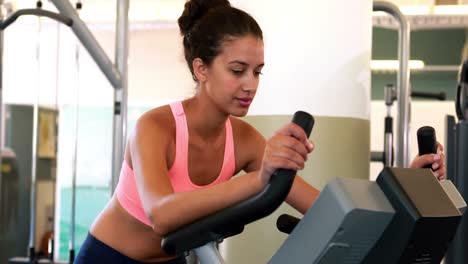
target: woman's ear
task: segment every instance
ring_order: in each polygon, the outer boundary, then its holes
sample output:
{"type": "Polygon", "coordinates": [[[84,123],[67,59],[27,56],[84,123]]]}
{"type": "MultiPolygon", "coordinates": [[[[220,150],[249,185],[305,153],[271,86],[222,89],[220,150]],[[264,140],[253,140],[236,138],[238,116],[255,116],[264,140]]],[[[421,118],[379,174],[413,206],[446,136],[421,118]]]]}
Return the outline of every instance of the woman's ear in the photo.
{"type": "Polygon", "coordinates": [[[194,74],[198,81],[203,82],[205,82],[207,79],[207,65],[204,64],[202,59],[199,58],[195,58],[192,63],[193,71],[194,69],[194,74]]]}

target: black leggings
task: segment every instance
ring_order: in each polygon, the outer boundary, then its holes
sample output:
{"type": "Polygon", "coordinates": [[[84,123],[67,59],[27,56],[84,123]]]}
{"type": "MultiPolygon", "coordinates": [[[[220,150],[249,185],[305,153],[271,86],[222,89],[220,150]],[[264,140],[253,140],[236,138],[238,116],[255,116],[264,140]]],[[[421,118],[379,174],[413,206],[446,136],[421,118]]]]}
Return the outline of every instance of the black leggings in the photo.
{"type": "MultiPolygon", "coordinates": [[[[126,256],[107,245],[97,239],[89,233],[88,234],[73,264],[147,264],[149,263],[141,262],[137,261],[126,256]]],[[[153,262],[153,264],[186,264],[185,258],[177,258],[169,261],[159,262],[153,262]]]]}

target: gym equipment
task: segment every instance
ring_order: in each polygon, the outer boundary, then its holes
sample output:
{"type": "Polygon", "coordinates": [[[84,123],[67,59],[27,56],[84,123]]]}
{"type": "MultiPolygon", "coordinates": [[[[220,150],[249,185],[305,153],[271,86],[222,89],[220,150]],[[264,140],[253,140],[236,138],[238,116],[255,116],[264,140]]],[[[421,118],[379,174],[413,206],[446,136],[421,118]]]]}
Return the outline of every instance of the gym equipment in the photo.
{"type": "MultiPolygon", "coordinates": [[[[432,174],[423,169],[414,170],[385,168],[377,179],[376,183],[361,183],[338,179],[329,184],[301,222],[310,221],[301,225],[303,230],[298,230],[294,241],[301,240],[289,246],[286,241],[283,246],[288,245],[286,252],[291,256],[304,253],[292,251],[298,243],[316,244],[306,240],[323,234],[323,224],[327,221],[341,221],[339,229],[333,229],[325,237],[325,247],[319,247],[321,254],[307,255],[308,259],[316,259],[316,263],[440,263],[455,233],[462,214],[466,209],[466,203],[450,181],[437,182],[432,174]],[[339,209],[331,208],[322,200],[322,196],[337,196],[329,200],[347,198],[333,203],[341,203],[339,209]],[[390,211],[381,198],[382,192],[391,204],[390,211]],[[342,215],[330,215],[331,210],[333,213],[347,211],[346,218],[342,220],[342,215]],[[384,219],[390,221],[383,232],[381,224],[384,219]],[[306,218],[309,214],[314,216],[312,220],[306,218]],[[358,206],[348,209],[349,204],[358,206]],[[382,208],[376,210],[375,204],[382,208]],[[322,217],[323,212],[330,214],[322,217]],[[367,205],[371,200],[372,206],[367,205]]],[[[418,130],[419,154],[435,153],[436,149],[435,133],[433,127],[423,127],[418,130]]],[[[283,215],[278,219],[277,225],[279,230],[290,233],[299,220],[291,216],[283,215]]],[[[307,260],[305,257],[296,263],[307,260]]]]}
{"type": "Polygon", "coordinates": [[[19,197],[19,181],[18,166],[15,153],[11,150],[3,147],[1,154],[2,162],[0,181],[0,238],[7,240],[14,240],[11,236],[15,234],[11,230],[16,228],[15,224],[17,212],[17,205],[19,197]]]}
{"type": "Polygon", "coordinates": [[[114,88],[114,110],[113,127],[112,168],[111,187],[112,193],[117,184],[124,152],[124,147],[126,142],[127,104],[128,74],[128,27],[129,23],[128,18],[129,0],[117,0],[116,42],[115,53],[115,66],[112,62],[92,34],[86,25],[79,17],[74,7],[70,4],[68,0],[51,0],[59,12],[73,20],[72,30],[106,77],[114,88]]]}
{"type": "MultiPolygon", "coordinates": [[[[163,238],[161,244],[164,251],[169,254],[183,255],[193,249],[197,255],[201,263],[224,263],[222,258],[217,250],[214,242],[219,242],[226,237],[240,233],[245,225],[264,217],[276,210],[288,194],[294,180],[296,172],[291,170],[280,169],[272,175],[269,182],[260,193],[248,199],[223,210],[217,212],[207,217],[203,218],[172,233],[163,238]]],[[[293,122],[301,126],[309,137],[314,121],[312,116],[306,112],[298,111],[293,115],[293,122]]]]}
{"type": "MultiPolygon", "coordinates": [[[[384,100],[387,107],[387,114],[384,120],[384,148],[383,152],[371,151],[371,162],[382,162],[384,167],[388,166],[390,167],[394,165],[394,153],[395,153],[393,144],[394,140],[393,122],[393,118],[391,114],[393,103],[397,97],[394,85],[392,84],[386,84],[384,92],[384,100]]],[[[411,91],[411,97],[421,98],[434,99],[442,101],[446,99],[446,92],[425,92],[411,91]]]]}
{"type": "MultiPolygon", "coordinates": [[[[342,263],[353,264],[357,263],[374,264],[416,263],[439,264],[455,234],[463,213],[466,208],[466,204],[452,184],[440,184],[429,169],[407,169],[385,167],[375,182],[357,179],[337,178],[327,185],[302,220],[289,216],[281,215],[277,222],[278,229],[291,234],[268,263],[300,263],[331,264],[342,263]]],[[[240,233],[245,225],[264,216],[257,217],[256,211],[252,212],[249,208],[236,205],[196,221],[166,236],[162,242],[163,249],[169,254],[182,255],[191,250],[195,251],[202,263],[225,263],[213,243],[222,241],[226,236],[240,233]]],[[[257,200],[261,200],[264,192],[244,202],[251,202],[251,206],[264,213],[267,204],[256,204],[257,200]]],[[[278,203],[279,196],[268,200],[273,203],[278,203]]],[[[273,186],[273,175],[269,186],[273,186]]]]}
{"type": "MultiPolygon", "coordinates": [[[[462,64],[457,87],[457,96],[455,105],[458,122],[456,121],[454,116],[446,116],[446,145],[447,167],[447,176],[456,186],[465,200],[468,199],[468,147],[468,61],[466,59],[462,64]]],[[[462,219],[453,243],[447,254],[446,260],[446,264],[468,263],[468,253],[466,249],[468,245],[468,219],[465,215],[462,219]]]]}
{"type": "Polygon", "coordinates": [[[12,150],[3,148],[1,153],[2,161],[2,172],[0,180],[1,184],[0,185],[0,237],[7,236],[8,238],[8,231],[15,227],[14,223],[15,219],[11,216],[16,215],[17,208],[15,206],[18,200],[18,181],[19,181],[17,160],[16,159],[16,154],[12,150]]]}
{"type": "MultiPolygon", "coordinates": [[[[37,171],[36,166],[37,158],[38,126],[39,104],[39,92],[37,89],[36,100],[34,104],[33,125],[32,153],[31,176],[31,192],[30,209],[31,207],[30,216],[30,233],[28,249],[28,257],[26,258],[16,257],[9,260],[9,263],[30,263],[37,262],[35,246],[34,247],[35,239],[36,192],[36,175],[37,171]]],[[[69,26],[73,24],[72,20],[59,14],[44,10],[42,10],[42,3],[40,0],[36,2],[36,9],[27,9],[19,10],[10,15],[8,18],[0,22],[0,29],[3,30],[13,23],[18,17],[26,15],[32,15],[37,16],[39,20],[38,27],[37,61],[38,68],[40,68],[39,57],[40,59],[39,38],[41,31],[41,17],[44,16],[65,24],[69,26]]],[[[39,80],[39,74],[38,77],[38,84],[39,80]]]]}
{"type": "Polygon", "coordinates": [[[415,97],[432,98],[441,100],[445,100],[445,93],[411,92],[409,63],[410,53],[410,33],[411,31],[409,21],[396,5],[392,3],[384,1],[373,1],[373,11],[379,11],[384,12],[393,17],[397,23],[398,27],[398,53],[399,69],[397,73],[397,81],[396,90],[394,90],[393,85],[387,85],[385,89],[385,101],[388,108],[388,113],[385,119],[385,125],[384,152],[371,152],[371,161],[376,161],[383,162],[385,166],[393,166],[393,162],[398,167],[408,167],[410,162],[409,153],[409,144],[410,102],[411,96],[415,97]],[[397,134],[399,135],[395,140],[395,152],[393,145],[393,119],[390,114],[391,107],[395,99],[397,99],[397,107],[398,111],[397,118],[397,134]]]}
{"type": "Polygon", "coordinates": [[[436,140],[435,131],[433,127],[427,126],[425,126],[418,129],[417,134],[418,147],[419,151],[419,156],[431,153],[436,153],[437,151],[436,140]]]}
{"type": "Polygon", "coordinates": [[[9,16],[4,20],[3,19],[0,23],[0,30],[4,30],[19,18],[19,17],[27,15],[32,15],[40,17],[47,17],[54,20],[59,22],[68,26],[72,26],[73,25],[73,21],[69,18],[59,14],[49,11],[41,9],[42,5],[42,4],[39,0],[37,3],[37,8],[33,9],[23,9],[16,11],[9,16]]]}
{"type": "Polygon", "coordinates": [[[468,60],[467,61],[466,59],[462,65],[461,71],[459,79],[459,83],[457,88],[456,109],[457,116],[459,120],[467,120],[468,118],[468,60]]]}
{"type": "MultiPolygon", "coordinates": [[[[52,225],[49,236],[47,240],[47,249],[41,251],[47,252],[47,256],[50,260],[54,260],[55,248],[55,234],[54,232],[56,215],[55,217],[56,210],[56,206],[57,180],[56,177],[53,181],[53,186],[52,201],[53,201],[52,208],[52,215],[51,217],[52,225]]],[[[60,23],[57,23],[56,27],[57,31],[57,39],[56,46],[57,44],[56,57],[56,61],[55,70],[56,74],[55,79],[55,95],[56,93],[55,102],[55,108],[59,110],[58,96],[59,98],[59,86],[60,52],[60,23]]],[[[58,116],[56,120],[59,120],[58,116]]],[[[58,131],[58,125],[57,128],[58,131]]]]}
{"type": "MultiPolygon", "coordinates": [[[[9,260],[9,263],[28,263],[36,261],[35,238],[35,232],[36,228],[35,224],[36,210],[36,182],[37,170],[36,166],[37,162],[38,129],[39,103],[40,87],[38,86],[36,92],[36,99],[34,103],[33,110],[33,125],[32,146],[31,169],[31,182],[30,205],[30,222],[28,250],[28,258],[20,258],[16,257],[9,260]]],[[[40,38],[42,21],[41,20],[40,15],[38,15],[38,30],[36,52],[37,66],[38,70],[37,81],[38,84],[40,83],[40,38]]],[[[36,5],[36,9],[40,10],[42,7],[42,2],[37,0],[36,5]]],[[[18,16],[12,16],[14,22],[18,16]]],[[[6,21],[12,21],[7,19],[6,21]]]]}
{"type": "Polygon", "coordinates": [[[285,263],[286,259],[293,263],[369,263],[396,264],[394,263],[418,263],[439,264],[452,240],[461,217],[461,212],[450,198],[448,191],[453,192],[457,189],[445,190],[428,169],[405,169],[388,167],[383,169],[376,182],[362,180],[338,178],[328,184],[316,201],[269,263],[285,263]],[[307,245],[305,251],[303,245],[307,245]]]}
{"type": "MultiPolygon", "coordinates": [[[[79,118],[80,96],[80,51],[80,46],[78,41],[75,46],[76,51],[75,52],[76,76],[77,77],[76,82],[77,83],[74,107],[75,107],[74,134],[73,148],[72,165],[72,174],[71,211],[70,237],[69,242],[69,263],[72,264],[74,263],[75,255],[75,219],[76,201],[75,203],[76,195],[76,188],[77,170],[78,146],[79,118]]],[[[82,10],[82,4],[80,0],[78,0],[76,4],[77,15],[82,10]]]]}
{"type": "Polygon", "coordinates": [[[399,70],[397,74],[397,90],[398,104],[397,129],[399,137],[396,140],[396,151],[395,155],[396,165],[399,167],[407,167],[409,164],[408,151],[409,131],[410,85],[409,79],[410,79],[409,63],[410,53],[410,27],[407,19],[396,5],[392,3],[383,1],[373,1],[373,11],[383,11],[395,18],[398,24],[398,50],[399,70]]]}
{"type": "MultiPolygon", "coordinates": [[[[126,139],[127,89],[128,82],[127,77],[128,73],[127,69],[128,47],[128,20],[129,0],[117,0],[116,40],[115,67],[104,51],[85,24],[79,17],[76,11],[68,0],[50,0],[60,13],[55,13],[38,8],[34,9],[27,9],[19,10],[11,14],[5,19],[0,11],[0,60],[1,60],[3,49],[3,30],[13,23],[18,17],[26,15],[44,16],[65,24],[69,26],[97,64],[114,88],[114,118],[113,149],[112,153],[114,153],[112,164],[112,190],[114,189],[118,179],[121,163],[123,156],[123,149],[126,139]]],[[[0,7],[3,7],[4,2],[0,0],[0,7]]],[[[0,105],[2,96],[0,86],[0,105]]],[[[0,69],[0,84],[1,82],[1,67],[0,69]]],[[[0,123],[0,133],[2,128],[0,123]]]]}
{"type": "MultiPolygon", "coordinates": [[[[418,129],[417,134],[418,147],[419,151],[419,156],[431,153],[437,153],[436,139],[435,135],[435,131],[433,127],[427,126],[425,126],[418,129]]],[[[426,168],[431,168],[430,164],[423,167],[426,168]]]]}

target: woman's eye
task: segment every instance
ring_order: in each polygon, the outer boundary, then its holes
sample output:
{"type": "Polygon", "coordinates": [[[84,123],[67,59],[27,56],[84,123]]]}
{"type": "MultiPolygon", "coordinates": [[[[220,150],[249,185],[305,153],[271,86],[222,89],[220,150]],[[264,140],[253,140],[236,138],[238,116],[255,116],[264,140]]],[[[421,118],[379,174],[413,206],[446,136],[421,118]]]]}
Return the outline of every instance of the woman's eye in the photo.
{"type": "Polygon", "coordinates": [[[243,74],[243,70],[231,70],[235,75],[239,75],[243,74]]]}
{"type": "Polygon", "coordinates": [[[260,71],[256,71],[255,74],[257,76],[262,75],[264,74],[260,71]]]}

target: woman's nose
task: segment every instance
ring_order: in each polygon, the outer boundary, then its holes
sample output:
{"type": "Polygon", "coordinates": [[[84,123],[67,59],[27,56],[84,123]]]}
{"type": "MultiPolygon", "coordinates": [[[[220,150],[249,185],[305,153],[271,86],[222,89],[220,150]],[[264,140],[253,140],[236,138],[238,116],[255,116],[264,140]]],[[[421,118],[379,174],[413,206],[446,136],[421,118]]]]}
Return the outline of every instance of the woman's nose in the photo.
{"type": "Polygon", "coordinates": [[[255,92],[258,86],[258,78],[255,77],[257,76],[250,76],[249,75],[248,80],[246,80],[242,87],[243,91],[250,92],[255,92]]]}

